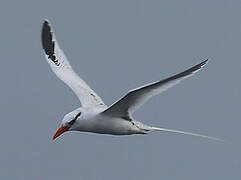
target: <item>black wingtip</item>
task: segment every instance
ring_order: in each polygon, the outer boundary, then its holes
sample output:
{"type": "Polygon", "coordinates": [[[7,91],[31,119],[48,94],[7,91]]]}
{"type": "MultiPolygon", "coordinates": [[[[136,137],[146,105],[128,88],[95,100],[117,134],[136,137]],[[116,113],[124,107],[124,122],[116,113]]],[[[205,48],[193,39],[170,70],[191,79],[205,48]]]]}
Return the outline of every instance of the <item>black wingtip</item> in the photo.
{"type": "Polygon", "coordinates": [[[42,25],[42,37],[45,30],[46,32],[47,28],[51,31],[50,23],[48,19],[44,19],[42,25]]]}
{"type": "Polygon", "coordinates": [[[201,68],[208,63],[209,59],[207,59],[197,65],[197,68],[199,66],[201,68]]]}
{"type": "Polygon", "coordinates": [[[50,55],[50,51],[51,47],[50,46],[50,42],[52,42],[52,34],[50,25],[48,21],[48,20],[45,19],[42,26],[41,41],[42,39],[42,46],[45,51],[46,54],[49,55],[50,55]]]}
{"type": "Polygon", "coordinates": [[[49,25],[49,20],[45,18],[43,21],[45,22],[43,23],[48,23],[49,25]]]}
{"type": "Polygon", "coordinates": [[[202,62],[203,64],[207,64],[209,60],[210,59],[207,59],[202,62]]]}
{"type": "Polygon", "coordinates": [[[41,41],[42,39],[42,48],[43,48],[45,53],[48,57],[50,59],[57,65],[58,65],[58,61],[56,60],[55,51],[54,53],[55,47],[55,42],[53,40],[53,33],[52,33],[50,24],[48,20],[46,19],[45,18],[42,26],[41,41]]]}
{"type": "Polygon", "coordinates": [[[196,65],[188,70],[186,71],[190,71],[188,72],[192,73],[199,70],[200,69],[205,65],[207,64],[209,60],[207,59],[202,62],[196,65]]]}

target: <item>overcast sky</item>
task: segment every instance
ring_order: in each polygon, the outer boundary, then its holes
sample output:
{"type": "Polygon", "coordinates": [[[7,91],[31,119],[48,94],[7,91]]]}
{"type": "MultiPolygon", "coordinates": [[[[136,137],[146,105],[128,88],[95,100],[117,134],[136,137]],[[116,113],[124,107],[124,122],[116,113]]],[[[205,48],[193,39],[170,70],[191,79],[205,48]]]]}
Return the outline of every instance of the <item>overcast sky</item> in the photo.
{"type": "Polygon", "coordinates": [[[0,36],[1,58],[0,74],[1,88],[0,101],[1,111],[0,142],[0,179],[68,180],[72,179],[85,180],[111,180],[136,179],[140,180],[175,179],[182,180],[193,179],[197,180],[210,179],[214,180],[241,179],[241,141],[241,80],[241,1],[229,0],[172,1],[144,0],[86,0],[52,1],[48,0],[34,1],[15,1],[9,0],[0,2],[0,36]],[[160,95],[152,99],[134,114],[135,119],[151,125],[200,133],[225,139],[233,144],[226,144],[195,137],[157,132],[146,136],[138,135],[123,137],[74,132],[65,134],[53,142],[51,138],[65,114],[78,107],[79,103],[73,92],[52,73],[44,57],[40,41],[41,26],[44,18],[49,19],[56,33],[56,37],[75,70],[103,99],[108,106],[131,89],[147,83],[161,79],[182,71],[208,58],[210,62],[198,73],[160,95]]]}

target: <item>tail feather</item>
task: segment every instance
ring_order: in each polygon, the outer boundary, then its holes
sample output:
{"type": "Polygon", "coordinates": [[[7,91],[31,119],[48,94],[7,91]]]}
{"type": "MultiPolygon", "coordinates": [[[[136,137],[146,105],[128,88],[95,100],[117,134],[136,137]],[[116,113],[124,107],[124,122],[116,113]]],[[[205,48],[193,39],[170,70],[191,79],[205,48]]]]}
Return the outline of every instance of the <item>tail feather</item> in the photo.
{"type": "Polygon", "coordinates": [[[151,127],[151,130],[157,131],[161,131],[175,133],[187,135],[195,136],[204,138],[217,141],[224,142],[224,140],[214,137],[204,135],[195,133],[182,131],[169,129],[156,127],[151,127]]]}

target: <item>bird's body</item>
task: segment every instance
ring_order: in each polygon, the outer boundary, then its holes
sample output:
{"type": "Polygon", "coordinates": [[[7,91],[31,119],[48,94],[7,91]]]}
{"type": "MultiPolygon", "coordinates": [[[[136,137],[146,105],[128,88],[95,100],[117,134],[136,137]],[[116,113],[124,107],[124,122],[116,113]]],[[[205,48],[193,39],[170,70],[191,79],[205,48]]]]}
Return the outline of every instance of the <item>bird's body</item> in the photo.
{"type": "Polygon", "coordinates": [[[183,134],[197,136],[217,140],[219,139],[212,137],[194,133],[149,126],[137,121],[132,117],[132,113],[138,109],[142,105],[153,96],[157,95],[171,87],[177,84],[182,80],[192,75],[203,67],[208,61],[208,59],[182,72],[168,78],[131,90],[124,96],[110,106],[106,106],[102,100],[73,70],[68,60],[59,46],[54,34],[48,21],[45,19],[42,29],[42,44],[46,57],[46,59],[54,73],[75,92],[81,103],[81,107],[65,115],[62,121],[62,124],[53,137],[54,140],[56,138],[66,131],[73,131],[90,132],[102,134],[121,135],[142,134],[146,134],[151,131],[162,131],[183,134]]]}
{"type": "Polygon", "coordinates": [[[75,130],[81,131],[84,132],[89,132],[102,134],[121,135],[141,134],[146,134],[149,130],[149,128],[145,129],[141,129],[140,125],[139,127],[138,125],[141,123],[137,121],[126,121],[125,119],[119,118],[114,118],[106,117],[99,115],[98,114],[95,118],[86,120],[82,122],[79,122],[79,128],[78,126],[75,130]]]}
{"type": "Polygon", "coordinates": [[[152,129],[148,126],[140,122],[132,119],[127,119],[129,120],[119,117],[113,117],[107,116],[103,113],[106,109],[105,108],[101,109],[81,108],[77,109],[73,111],[81,111],[81,116],[78,122],[77,120],[69,130],[75,130],[85,132],[90,132],[102,134],[121,135],[141,134],[145,134],[152,129]]]}

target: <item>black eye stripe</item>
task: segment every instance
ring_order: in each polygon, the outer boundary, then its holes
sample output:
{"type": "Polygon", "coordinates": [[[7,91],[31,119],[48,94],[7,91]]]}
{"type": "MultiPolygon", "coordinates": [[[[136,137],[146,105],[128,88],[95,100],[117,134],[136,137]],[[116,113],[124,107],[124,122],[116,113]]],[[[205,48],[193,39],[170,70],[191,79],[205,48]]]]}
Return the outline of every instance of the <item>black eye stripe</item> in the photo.
{"type": "Polygon", "coordinates": [[[67,124],[72,125],[73,125],[77,119],[81,114],[81,112],[80,112],[75,116],[76,117],[67,124]]]}
{"type": "Polygon", "coordinates": [[[81,112],[80,112],[76,115],[75,120],[81,115],[81,112]]]}
{"type": "Polygon", "coordinates": [[[75,118],[74,120],[72,120],[69,122],[68,123],[69,125],[73,125],[76,120],[75,118]]]}

